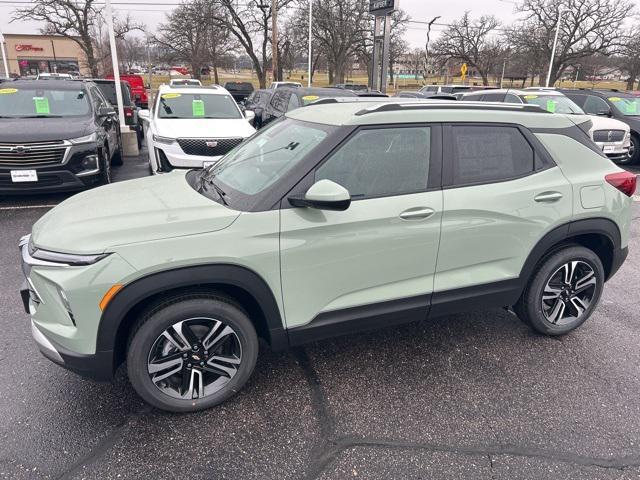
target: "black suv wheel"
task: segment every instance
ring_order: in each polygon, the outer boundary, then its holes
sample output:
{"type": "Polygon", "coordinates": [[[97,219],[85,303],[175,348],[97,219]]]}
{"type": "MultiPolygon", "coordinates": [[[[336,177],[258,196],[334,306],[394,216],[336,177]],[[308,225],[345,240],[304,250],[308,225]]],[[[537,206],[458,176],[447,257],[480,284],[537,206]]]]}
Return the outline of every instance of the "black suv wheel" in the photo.
{"type": "Polygon", "coordinates": [[[554,253],[545,259],[534,274],[518,303],[514,308],[518,317],[539,333],[552,336],[566,334],[581,325],[590,317],[598,302],[603,288],[605,276],[603,267],[599,258],[592,250],[579,246],[569,246],[554,253]]]}
{"type": "Polygon", "coordinates": [[[206,294],[177,297],[153,308],[141,317],[131,336],[127,356],[129,378],[134,388],[145,401],[161,409],[177,412],[189,412],[209,408],[224,401],[239,391],[249,378],[254,368],[258,351],[258,341],[254,326],[242,308],[227,298],[206,294]]]}

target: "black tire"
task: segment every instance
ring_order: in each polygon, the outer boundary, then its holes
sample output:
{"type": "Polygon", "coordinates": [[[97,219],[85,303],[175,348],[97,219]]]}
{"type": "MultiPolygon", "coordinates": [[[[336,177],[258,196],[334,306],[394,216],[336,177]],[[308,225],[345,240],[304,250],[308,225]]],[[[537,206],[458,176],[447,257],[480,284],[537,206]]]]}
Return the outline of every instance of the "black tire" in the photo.
{"type": "Polygon", "coordinates": [[[552,253],[541,262],[533,274],[520,299],[514,307],[514,311],[521,320],[539,333],[550,336],[563,335],[579,327],[591,316],[599,301],[604,285],[605,273],[601,260],[593,251],[579,245],[569,245],[552,253]],[[543,300],[543,294],[550,281],[564,275],[563,265],[573,265],[573,261],[580,268],[588,272],[588,267],[592,270],[595,281],[592,289],[584,292],[585,296],[591,296],[587,307],[580,314],[574,305],[571,294],[573,287],[556,287],[563,292],[545,304],[543,300]],[[548,318],[549,312],[558,300],[563,303],[562,313],[567,309],[568,319],[554,323],[548,318]],[[575,319],[569,313],[576,313],[575,319]]]}
{"type": "Polygon", "coordinates": [[[106,185],[112,183],[111,166],[111,162],[108,160],[109,156],[108,150],[105,148],[99,152],[99,162],[101,166],[101,171],[100,175],[101,180],[100,184],[106,185]]]}
{"type": "Polygon", "coordinates": [[[629,165],[634,165],[640,163],[640,137],[635,133],[631,133],[631,143],[629,160],[624,164],[629,165]]]}
{"type": "Polygon", "coordinates": [[[123,165],[122,148],[122,140],[119,128],[118,131],[118,136],[117,134],[118,142],[117,149],[114,153],[111,159],[111,165],[115,166],[119,166],[123,165]]]}
{"type": "MultiPolygon", "coordinates": [[[[127,353],[127,366],[129,378],[135,390],[146,402],[160,409],[173,412],[192,412],[206,409],[223,402],[239,391],[250,377],[255,366],[258,352],[258,341],[255,329],[246,312],[238,305],[226,297],[204,293],[202,294],[188,294],[170,299],[153,307],[141,316],[130,337],[127,353]],[[192,319],[197,322],[204,318],[221,322],[225,327],[230,327],[235,335],[233,342],[237,341],[241,349],[240,359],[233,376],[218,390],[207,394],[200,398],[176,398],[170,394],[164,393],[171,391],[165,387],[164,391],[152,381],[149,366],[155,346],[162,338],[163,332],[182,321],[192,319]]],[[[191,356],[187,357],[184,353],[186,359],[182,362],[180,373],[176,373],[178,379],[196,369],[183,363],[191,361],[191,356]]],[[[202,353],[207,341],[201,339],[202,353]]],[[[191,355],[193,350],[185,350],[191,355]]]]}

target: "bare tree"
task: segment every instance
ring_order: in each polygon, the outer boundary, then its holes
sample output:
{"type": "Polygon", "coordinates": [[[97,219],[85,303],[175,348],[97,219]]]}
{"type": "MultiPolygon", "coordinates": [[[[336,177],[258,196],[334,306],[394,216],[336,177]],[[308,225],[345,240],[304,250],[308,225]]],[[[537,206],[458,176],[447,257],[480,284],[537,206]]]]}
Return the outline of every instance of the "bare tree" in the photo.
{"type": "MultiPolygon", "coordinates": [[[[60,35],[77,43],[86,57],[88,66],[92,76],[99,76],[99,60],[95,55],[93,34],[97,25],[103,21],[101,8],[96,7],[96,0],[34,0],[29,7],[17,9],[11,21],[32,20],[46,23],[41,33],[60,35]]],[[[134,24],[128,16],[122,21],[114,20],[114,29],[118,38],[122,38],[125,33],[134,29],[141,29],[142,25],[134,24]]]]}
{"type": "Polygon", "coordinates": [[[621,25],[632,13],[634,6],[629,0],[525,0],[518,8],[519,12],[523,13],[527,16],[514,26],[514,42],[528,52],[536,52],[549,61],[561,8],[563,11],[555,56],[551,71],[550,83],[552,84],[560,78],[567,67],[578,63],[583,58],[598,54],[603,55],[610,54],[612,50],[621,46],[621,25]],[[516,35],[523,31],[528,31],[528,36],[516,35]]]}
{"type": "Polygon", "coordinates": [[[624,73],[628,75],[627,82],[627,90],[633,90],[635,85],[636,80],[640,74],[640,28],[634,27],[625,34],[622,40],[622,45],[615,60],[618,68],[624,73]]]}
{"type": "Polygon", "coordinates": [[[125,71],[130,71],[134,65],[143,63],[146,53],[146,46],[139,37],[131,36],[125,36],[118,41],[119,62],[125,67],[125,71]]]}
{"type": "Polygon", "coordinates": [[[496,30],[501,23],[493,16],[482,16],[475,20],[471,19],[468,10],[460,20],[453,22],[443,33],[435,43],[433,48],[435,55],[445,60],[452,59],[467,63],[470,67],[474,67],[482,78],[483,84],[488,86],[488,76],[495,69],[497,55],[502,49],[501,42],[496,30]]]}
{"type": "Polygon", "coordinates": [[[320,44],[327,57],[329,68],[329,83],[344,83],[349,61],[367,44],[367,39],[371,31],[367,0],[315,0],[313,8],[314,15],[313,24],[313,34],[320,44]]]}

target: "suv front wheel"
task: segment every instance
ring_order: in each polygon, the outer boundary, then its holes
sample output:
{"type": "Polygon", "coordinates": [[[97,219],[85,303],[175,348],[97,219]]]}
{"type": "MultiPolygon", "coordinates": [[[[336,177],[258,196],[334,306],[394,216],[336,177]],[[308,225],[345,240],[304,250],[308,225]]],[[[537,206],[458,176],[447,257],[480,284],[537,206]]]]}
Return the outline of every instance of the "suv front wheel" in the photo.
{"type": "Polygon", "coordinates": [[[191,294],[171,299],[153,308],[141,317],[131,336],[127,356],[127,366],[130,381],[140,396],[149,403],[160,409],[176,412],[190,412],[209,408],[224,401],[239,391],[249,378],[255,366],[258,350],[258,342],[255,328],[242,308],[227,298],[208,294],[191,294]]]}
{"type": "Polygon", "coordinates": [[[550,336],[563,335],[577,328],[591,316],[601,296],[605,275],[601,260],[593,251],[581,246],[569,246],[552,254],[546,258],[534,274],[514,309],[518,317],[538,332],[550,336]]]}

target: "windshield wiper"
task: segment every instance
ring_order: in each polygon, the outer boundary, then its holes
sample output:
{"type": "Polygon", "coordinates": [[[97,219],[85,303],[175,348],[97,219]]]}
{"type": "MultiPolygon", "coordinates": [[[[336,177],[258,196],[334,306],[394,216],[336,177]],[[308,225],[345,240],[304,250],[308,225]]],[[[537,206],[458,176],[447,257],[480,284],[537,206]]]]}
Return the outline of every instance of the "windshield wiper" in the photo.
{"type": "Polygon", "coordinates": [[[196,183],[195,188],[198,193],[202,193],[202,191],[206,189],[205,186],[210,186],[214,188],[217,194],[221,201],[224,205],[228,205],[228,201],[224,198],[226,194],[219,186],[214,183],[213,178],[207,178],[205,175],[206,171],[203,170],[198,177],[198,182],[196,183]]]}

